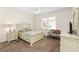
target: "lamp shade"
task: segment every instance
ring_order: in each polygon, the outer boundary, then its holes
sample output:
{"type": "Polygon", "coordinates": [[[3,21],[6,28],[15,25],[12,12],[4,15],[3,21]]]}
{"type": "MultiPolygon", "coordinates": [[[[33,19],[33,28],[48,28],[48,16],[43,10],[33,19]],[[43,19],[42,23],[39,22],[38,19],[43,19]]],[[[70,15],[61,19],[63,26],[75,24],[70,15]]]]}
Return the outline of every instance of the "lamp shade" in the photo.
{"type": "Polygon", "coordinates": [[[4,25],[5,27],[7,32],[12,32],[12,28],[14,27],[14,24],[6,24],[4,25]]]}

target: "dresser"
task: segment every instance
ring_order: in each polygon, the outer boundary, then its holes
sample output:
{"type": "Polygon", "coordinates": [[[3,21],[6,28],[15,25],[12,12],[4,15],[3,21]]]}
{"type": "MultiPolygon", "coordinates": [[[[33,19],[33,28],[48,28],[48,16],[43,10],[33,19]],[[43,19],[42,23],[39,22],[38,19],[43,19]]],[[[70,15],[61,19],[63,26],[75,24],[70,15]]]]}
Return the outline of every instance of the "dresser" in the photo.
{"type": "Polygon", "coordinates": [[[79,52],[79,36],[74,34],[61,34],[60,37],[61,35],[60,44],[60,52],[79,52]]]}
{"type": "Polygon", "coordinates": [[[13,40],[18,40],[18,32],[10,32],[8,33],[7,34],[7,41],[9,42],[13,40]]]}

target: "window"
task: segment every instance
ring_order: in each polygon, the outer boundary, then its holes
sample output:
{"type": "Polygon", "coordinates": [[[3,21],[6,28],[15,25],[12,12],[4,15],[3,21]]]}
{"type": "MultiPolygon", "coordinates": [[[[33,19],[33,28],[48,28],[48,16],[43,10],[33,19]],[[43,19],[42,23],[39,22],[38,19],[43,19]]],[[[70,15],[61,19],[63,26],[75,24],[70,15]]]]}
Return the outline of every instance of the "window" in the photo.
{"type": "Polygon", "coordinates": [[[45,29],[56,29],[56,17],[50,17],[48,18],[43,18],[42,21],[42,28],[45,29]]]}

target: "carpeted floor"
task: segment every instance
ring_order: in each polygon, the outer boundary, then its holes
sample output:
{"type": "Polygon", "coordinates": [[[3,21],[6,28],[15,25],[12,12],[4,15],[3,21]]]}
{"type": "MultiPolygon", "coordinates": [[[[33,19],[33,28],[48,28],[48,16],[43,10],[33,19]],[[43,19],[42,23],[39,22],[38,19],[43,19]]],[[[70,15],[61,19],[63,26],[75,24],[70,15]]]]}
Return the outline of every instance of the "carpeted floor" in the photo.
{"type": "Polygon", "coordinates": [[[59,52],[60,44],[60,40],[56,39],[44,38],[34,44],[33,45],[31,48],[29,45],[30,44],[24,41],[19,39],[20,40],[9,42],[11,43],[3,42],[5,43],[0,43],[0,52],[59,52]]]}

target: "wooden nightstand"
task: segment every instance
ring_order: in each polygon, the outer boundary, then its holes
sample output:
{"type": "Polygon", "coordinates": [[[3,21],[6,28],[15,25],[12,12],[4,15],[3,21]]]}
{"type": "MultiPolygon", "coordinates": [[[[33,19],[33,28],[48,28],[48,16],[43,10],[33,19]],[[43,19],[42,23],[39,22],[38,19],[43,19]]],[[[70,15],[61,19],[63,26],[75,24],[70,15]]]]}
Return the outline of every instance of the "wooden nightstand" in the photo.
{"type": "Polygon", "coordinates": [[[10,32],[8,33],[7,34],[7,41],[9,42],[13,40],[18,40],[18,32],[10,32]]]}

